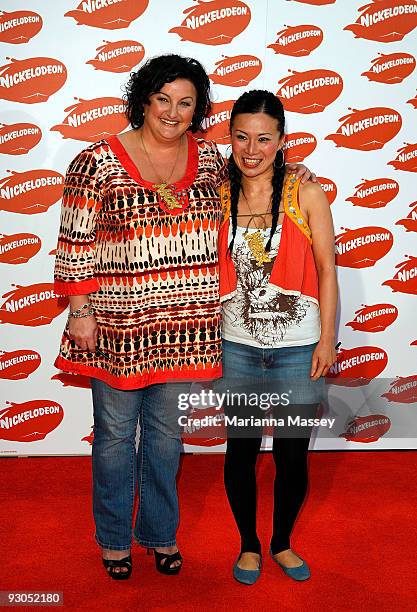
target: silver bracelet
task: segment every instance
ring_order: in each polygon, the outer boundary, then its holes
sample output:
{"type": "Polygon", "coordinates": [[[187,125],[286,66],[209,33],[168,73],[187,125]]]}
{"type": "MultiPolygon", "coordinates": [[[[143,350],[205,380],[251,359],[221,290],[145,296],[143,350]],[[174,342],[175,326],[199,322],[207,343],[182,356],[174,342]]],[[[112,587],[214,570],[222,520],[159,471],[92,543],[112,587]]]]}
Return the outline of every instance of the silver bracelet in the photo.
{"type": "Polygon", "coordinates": [[[95,313],[92,306],[90,302],[84,304],[80,307],[72,312],[70,311],[68,316],[70,317],[79,318],[85,317],[95,313]]]}
{"type": "Polygon", "coordinates": [[[91,315],[94,314],[94,310],[95,309],[91,308],[89,310],[82,313],[76,313],[78,314],[72,313],[71,314],[70,312],[69,317],[80,318],[86,317],[91,315]]]}

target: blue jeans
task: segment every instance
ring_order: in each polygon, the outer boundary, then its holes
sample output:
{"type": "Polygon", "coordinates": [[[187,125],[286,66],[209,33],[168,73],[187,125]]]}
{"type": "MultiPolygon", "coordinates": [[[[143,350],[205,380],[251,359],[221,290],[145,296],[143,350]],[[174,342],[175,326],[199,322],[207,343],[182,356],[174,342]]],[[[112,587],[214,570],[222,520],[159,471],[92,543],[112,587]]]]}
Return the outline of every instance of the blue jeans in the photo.
{"type": "Polygon", "coordinates": [[[190,385],[181,383],[167,384],[157,384],[141,389],[127,391],[116,389],[99,380],[91,378],[94,415],[94,437],[92,449],[93,483],[93,510],[96,527],[96,541],[103,549],[128,550],[131,546],[135,495],[137,487],[139,503],[133,534],[136,541],[146,547],[165,547],[175,545],[179,517],[176,478],[182,446],[177,417],[177,397],[180,392],[188,392],[190,385]],[[136,453],[136,436],[138,421],[140,426],[140,442],[136,453]]]}
{"type": "Polygon", "coordinates": [[[223,375],[222,384],[244,382],[257,384],[258,391],[265,390],[280,392],[290,392],[289,398],[290,404],[300,405],[317,404],[324,398],[324,379],[320,378],[316,381],[311,380],[310,375],[312,355],[317,343],[308,345],[266,349],[259,348],[229,341],[223,339],[223,375]]]}

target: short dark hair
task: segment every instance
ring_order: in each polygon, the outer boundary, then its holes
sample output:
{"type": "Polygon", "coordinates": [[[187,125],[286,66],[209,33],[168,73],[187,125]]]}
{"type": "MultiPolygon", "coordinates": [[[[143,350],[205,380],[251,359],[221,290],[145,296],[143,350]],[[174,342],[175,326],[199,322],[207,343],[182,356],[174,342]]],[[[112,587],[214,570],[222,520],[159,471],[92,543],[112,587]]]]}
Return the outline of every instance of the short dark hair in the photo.
{"type": "Polygon", "coordinates": [[[211,110],[210,97],[210,82],[204,67],[195,59],[173,54],[167,54],[154,57],[150,59],[135,72],[132,72],[125,88],[125,93],[123,97],[126,107],[126,115],[134,129],[142,126],[144,121],[143,109],[144,105],[149,103],[149,96],[161,90],[165,83],[170,83],[177,79],[186,79],[192,82],[197,92],[196,106],[190,130],[196,132],[202,129],[202,122],[211,110]]]}
{"type": "Polygon", "coordinates": [[[281,134],[284,134],[285,128],[285,118],[283,105],[279,99],[272,92],[265,90],[251,90],[242,94],[236,101],[231,112],[230,123],[230,127],[233,127],[234,118],[238,115],[244,113],[254,114],[257,113],[264,113],[277,120],[278,124],[278,129],[281,134]]]}

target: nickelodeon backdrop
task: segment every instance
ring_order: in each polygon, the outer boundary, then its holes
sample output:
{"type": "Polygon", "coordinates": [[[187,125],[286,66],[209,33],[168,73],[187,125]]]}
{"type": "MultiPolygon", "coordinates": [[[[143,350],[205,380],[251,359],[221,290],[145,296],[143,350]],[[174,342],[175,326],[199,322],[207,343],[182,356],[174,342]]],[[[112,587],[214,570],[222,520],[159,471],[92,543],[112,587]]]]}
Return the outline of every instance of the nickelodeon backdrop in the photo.
{"type": "MultiPolygon", "coordinates": [[[[214,110],[206,122],[207,137],[215,140],[225,154],[228,143],[228,122],[233,101],[248,88],[264,88],[274,91],[286,107],[288,122],[286,160],[305,163],[318,174],[332,209],[337,237],[335,246],[341,301],[338,317],[338,359],[327,381],[335,415],[340,417],[337,431],[313,435],[312,449],[416,448],[417,390],[417,204],[416,186],[417,170],[417,0],[295,0],[63,0],[55,3],[38,0],[4,0],[0,17],[0,159],[0,291],[0,374],[2,389],[0,404],[0,452],[4,455],[89,454],[92,438],[92,414],[88,379],[57,372],[53,366],[66,316],[66,304],[53,293],[52,275],[64,177],[68,163],[85,145],[127,128],[121,97],[129,72],[153,55],[170,52],[197,57],[205,66],[213,83],[214,110]]],[[[198,440],[185,432],[186,451],[224,451],[222,432],[211,428],[198,440]]]]}

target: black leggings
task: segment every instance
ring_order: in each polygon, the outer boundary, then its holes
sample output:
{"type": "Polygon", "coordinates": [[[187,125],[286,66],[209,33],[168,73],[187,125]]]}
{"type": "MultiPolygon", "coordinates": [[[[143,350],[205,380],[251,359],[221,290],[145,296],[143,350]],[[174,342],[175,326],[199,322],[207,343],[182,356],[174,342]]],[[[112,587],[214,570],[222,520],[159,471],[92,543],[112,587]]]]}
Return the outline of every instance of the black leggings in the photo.
{"type": "MultiPolygon", "coordinates": [[[[271,549],[274,554],[290,548],[290,534],[306,494],[308,481],[307,461],[309,438],[274,438],[273,445],[273,453],[276,469],[274,489],[273,535],[271,541],[271,549]]],[[[228,438],[224,470],[225,486],[229,502],[241,536],[241,552],[253,552],[261,554],[261,547],[256,530],[256,483],[255,466],[261,444],[262,438],[228,438]]]]}

